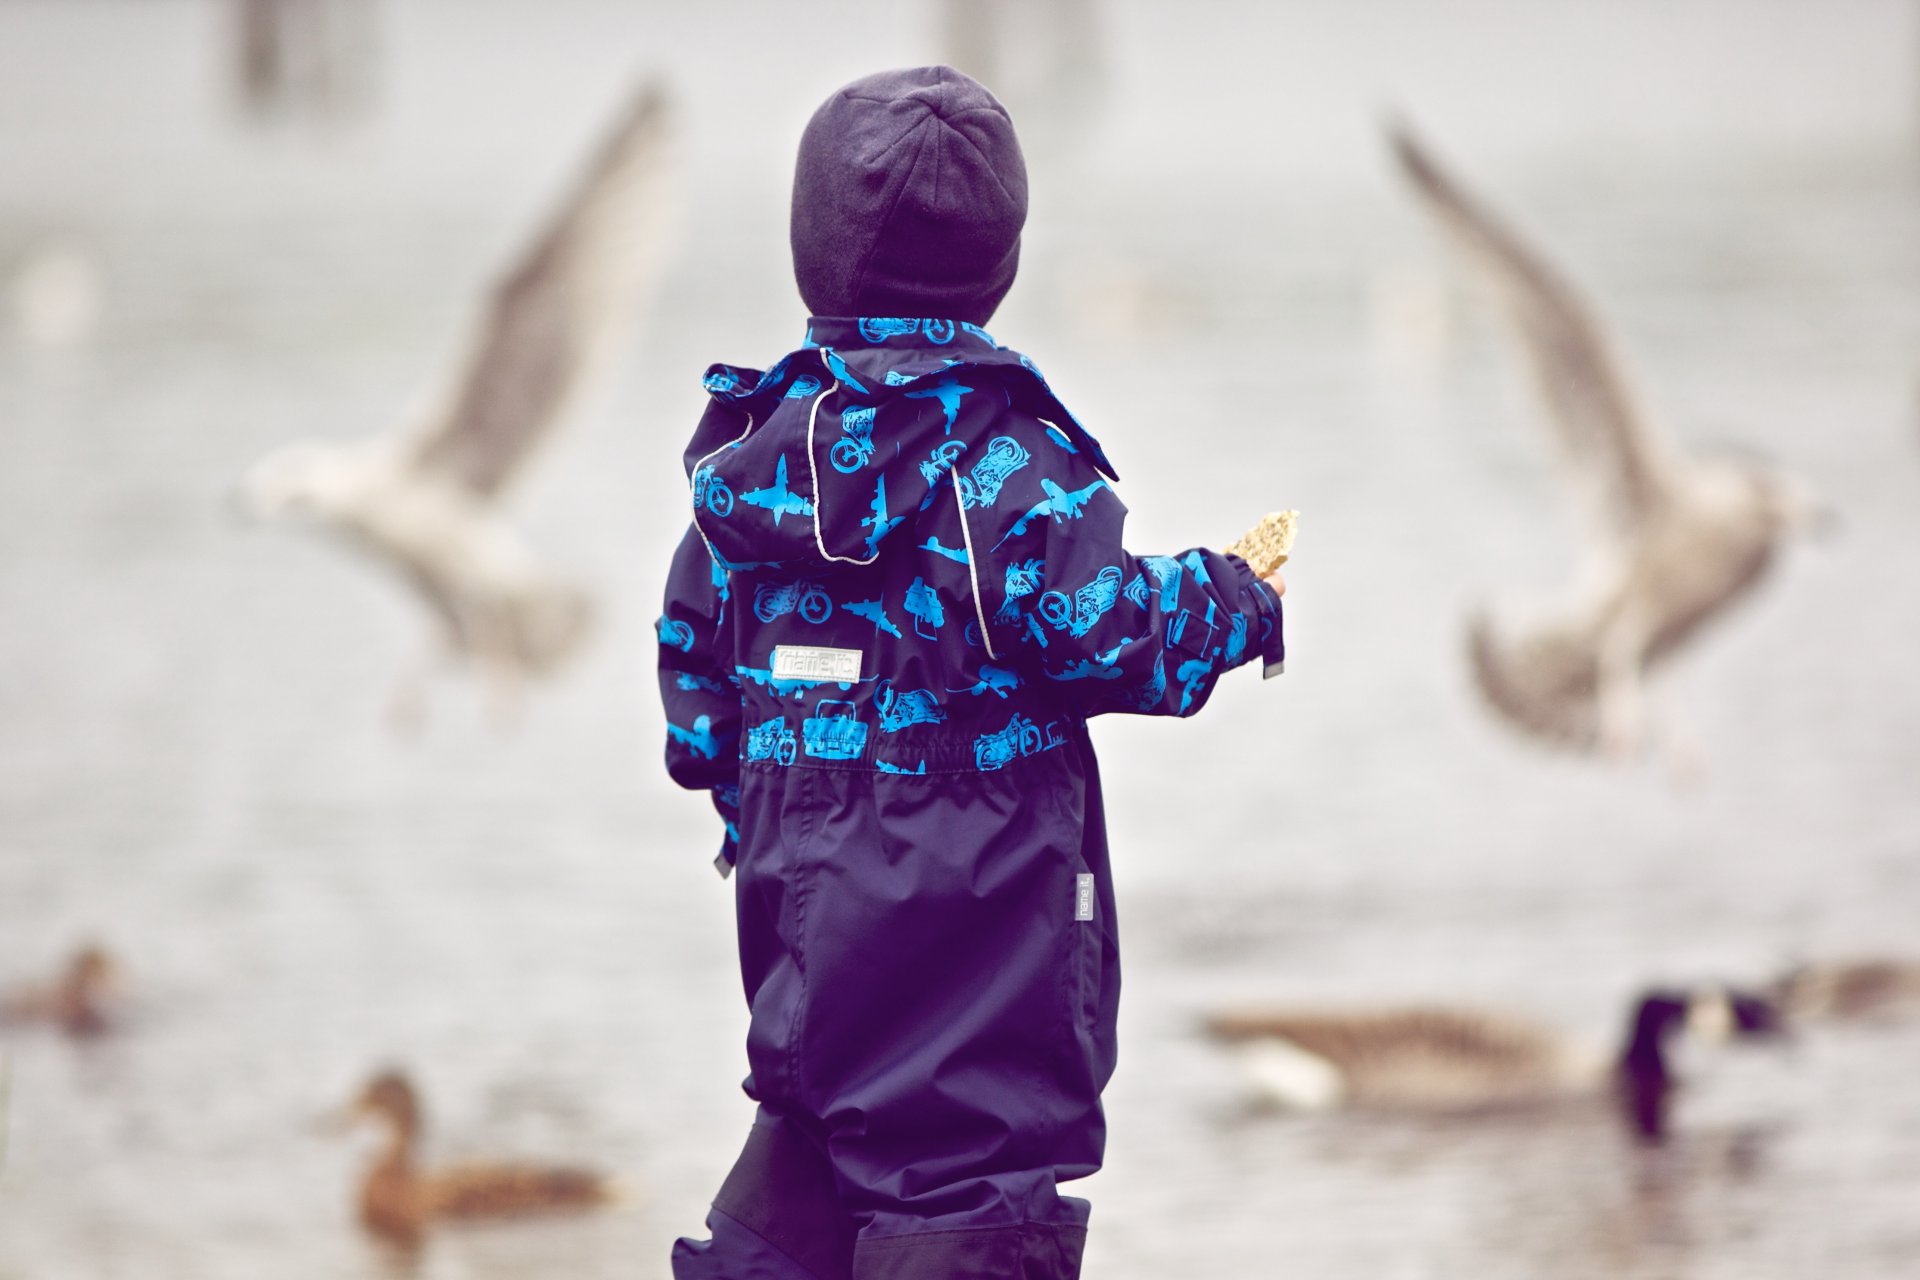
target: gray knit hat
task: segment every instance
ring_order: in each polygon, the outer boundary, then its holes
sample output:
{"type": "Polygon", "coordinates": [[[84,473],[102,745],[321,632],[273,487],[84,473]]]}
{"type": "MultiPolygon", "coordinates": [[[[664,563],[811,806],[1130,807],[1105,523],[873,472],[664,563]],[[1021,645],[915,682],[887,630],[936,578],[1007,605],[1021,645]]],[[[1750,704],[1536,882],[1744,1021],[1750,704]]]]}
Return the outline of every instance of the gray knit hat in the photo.
{"type": "Polygon", "coordinates": [[[1027,204],[1026,167],[1009,115],[981,84],[948,66],[931,66],[877,73],[854,81],[831,95],[812,116],[800,141],[792,200],[791,241],[798,289],[812,315],[938,317],[985,324],[1013,283],[1027,204]]]}

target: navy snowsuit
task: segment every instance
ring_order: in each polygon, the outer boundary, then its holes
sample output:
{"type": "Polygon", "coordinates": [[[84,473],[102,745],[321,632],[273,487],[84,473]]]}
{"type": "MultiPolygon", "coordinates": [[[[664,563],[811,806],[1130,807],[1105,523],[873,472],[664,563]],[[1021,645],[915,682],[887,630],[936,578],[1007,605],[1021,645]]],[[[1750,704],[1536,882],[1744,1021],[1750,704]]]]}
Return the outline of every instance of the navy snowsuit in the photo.
{"type": "Polygon", "coordinates": [[[750,1020],[746,1090],[761,1106],[752,1134],[708,1221],[714,1239],[675,1247],[678,1280],[1076,1277],[1089,1207],[1055,1188],[1100,1166],[1105,1134],[1099,1095],[1114,1068],[1118,959],[1100,785],[1085,721],[1103,712],[1187,715],[1200,709],[1223,673],[1261,655],[1272,672],[1283,657],[1279,598],[1236,558],[1205,550],[1141,558],[1121,549],[1123,508],[1106,458],[1028,360],[972,325],[939,320],[813,318],[805,346],[764,372],[716,364],[705,376],[711,402],[686,453],[694,520],[675,556],[658,631],[670,774],[682,786],[710,791],[726,827],[719,865],[735,870],[739,941],[750,1020]]]}

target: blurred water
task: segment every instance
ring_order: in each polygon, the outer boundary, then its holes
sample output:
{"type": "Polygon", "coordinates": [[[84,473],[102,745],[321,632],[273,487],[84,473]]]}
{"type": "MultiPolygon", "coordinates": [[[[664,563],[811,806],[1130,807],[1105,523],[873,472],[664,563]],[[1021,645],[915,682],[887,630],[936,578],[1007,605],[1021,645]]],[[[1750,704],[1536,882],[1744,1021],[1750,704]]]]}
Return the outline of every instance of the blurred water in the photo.
{"type": "MultiPolygon", "coordinates": [[[[1920,528],[1915,359],[1920,347],[1912,22],[1897,3],[1320,3],[1104,7],[1092,88],[1063,82],[1031,48],[1007,94],[1028,139],[1035,205],[1021,282],[992,328],[1033,353],[1119,462],[1140,549],[1222,540],[1278,502],[1307,512],[1290,591],[1290,674],[1276,685],[1241,676],[1193,723],[1102,723],[1129,975],[1109,1169],[1094,1179],[1089,1275],[1887,1277],[1920,1257],[1920,1107],[1909,1088],[1920,1034],[1882,1031],[1810,1036],[1793,1053],[1699,1062],[1670,1149],[1633,1151],[1600,1113],[1474,1124],[1247,1118],[1231,1070],[1191,1033],[1201,1011],[1234,1000],[1469,999],[1531,1011],[1604,1041],[1641,981],[1765,973],[1789,955],[1911,946],[1920,888],[1920,583],[1906,559],[1920,528]],[[1547,446],[1492,329],[1440,273],[1438,247],[1386,171],[1374,124],[1389,105],[1408,112],[1597,296],[1656,415],[1686,442],[1732,441],[1779,455],[1836,503],[1842,536],[1792,554],[1762,596],[1675,668],[1661,695],[1711,761],[1705,786],[1677,793],[1659,769],[1610,771],[1536,754],[1486,719],[1463,678],[1458,621],[1483,598],[1551,598],[1577,547],[1547,446]]],[[[746,1125],[728,891],[710,872],[711,817],[661,776],[648,625],[679,516],[677,459],[708,360],[766,361],[799,337],[783,242],[789,149],[812,103],[853,74],[939,56],[933,5],[407,2],[383,13],[378,103],[348,126],[245,124],[226,89],[220,5],[19,0],[0,7],[0,281],[55,247],[98,263],[99,329],[61,348],[0,336],[0,978],[42,972],[86,935],[122,953],[139,1002],[128,1034],[91,1048],[16,1034],[9,1166],[0,1178],[0,1277],[359,1275],[388,1265],[351,1223],[349,1188],[365,1147],[310,1131],[379,1062],[408,1062],[424,1084],[439,1153],[564,1155],[627,1172],[639,1202],[597,1218],[446,1234],[416,1265],[421,1276],[663,1276],[666,1242],[696,1224],[746,1125]],[[423,647],[423,620],[397,587],[317,541],[228,521],[224,485],[279,442],[383,431],[429,397],[479,291],[641,69],[671,74],[683,124],[681,248],[623,368],[516,501],[535,545],[601,584],[610,618],[593,654],[501,738],[470,688],[445,685],[422,740],[394,741],[380,723],[391,680],[423,647]]]]}

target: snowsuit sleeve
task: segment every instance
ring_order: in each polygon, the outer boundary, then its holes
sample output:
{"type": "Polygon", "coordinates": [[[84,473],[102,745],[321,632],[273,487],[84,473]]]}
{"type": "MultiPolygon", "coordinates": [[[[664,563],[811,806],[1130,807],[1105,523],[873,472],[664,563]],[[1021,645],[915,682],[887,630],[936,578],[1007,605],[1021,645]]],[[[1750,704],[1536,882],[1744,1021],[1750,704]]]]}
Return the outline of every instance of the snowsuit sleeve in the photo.
{"type": "Polygon", "coordinates": [[[741,733],[742,706],[738,677],[732,669],[732,644],[726,616],[729,592],[727,575],[712,558],[697,531],[690,527],[676,552],[668,578],[664,611],[657,625],[659,683],[667,720],[666,765],[673,782],[691,790],[708,790],[726,828],[718,864],[724,872],[732,866],[738,843],[739,771],[737,744],[741,733]]]}
{"type": "MultiPolygon", "coordinates": [[[[1060,431],[1035,418],[1010,422],[1011,440],[1028,458],[989,504],[977,490],[964,512],[981,605],[994,651],[1044,679],[1064,684],[1083,713],[1191,714],[1204,705],[1221,674],[1260,656],[1269,675],[1277,674],[1284,659],[1281,601],[1239,558],[1200,548],[1170,556],[1134,555],[1121,546],[1126,507],[1087,456],[1060,431]]],[[[996,443],[1006,457],[1018,456],[1008,445],[996,443]]]]}

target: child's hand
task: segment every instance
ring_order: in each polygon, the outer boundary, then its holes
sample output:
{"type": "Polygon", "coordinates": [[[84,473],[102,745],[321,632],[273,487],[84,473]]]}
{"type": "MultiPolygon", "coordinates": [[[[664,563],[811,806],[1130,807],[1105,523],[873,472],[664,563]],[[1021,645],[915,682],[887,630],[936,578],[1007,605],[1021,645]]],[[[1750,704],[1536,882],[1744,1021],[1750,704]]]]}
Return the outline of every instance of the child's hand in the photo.
{"type": "Polygon", "coordinates": [[[1273,573],[1262,580],[1274,591],[1277,596],[1284,596],[1286,588],[1284,578],[1277,568],[1273,573]]]}

